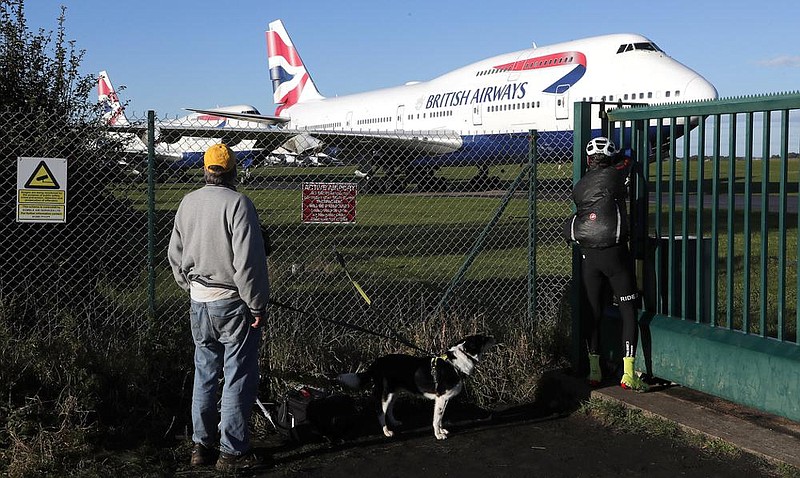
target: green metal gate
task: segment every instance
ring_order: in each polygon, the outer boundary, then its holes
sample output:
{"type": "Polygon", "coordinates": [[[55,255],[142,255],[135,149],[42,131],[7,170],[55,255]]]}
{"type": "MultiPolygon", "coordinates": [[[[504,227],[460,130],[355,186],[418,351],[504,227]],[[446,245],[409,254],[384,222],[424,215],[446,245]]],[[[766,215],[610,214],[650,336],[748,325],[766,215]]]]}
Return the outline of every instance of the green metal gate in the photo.
{"type": "MultiPolygon", "coordinates": [[[[631,200],[632,248],[637,260],[637,276],[644,298],[640,319],[643,362],[649,373],[701,391],[800,421],[800,349],[797,332],[800,294],[798,218],[800,94],[795,93],[655,106],[608,109],[605,133],[628,149],[636,164],[631,200]]],[[[584,153],[581,146],[593,135],[588,123],[593,111],[589,102],[575,105],[575,181],[579,178],[584,153]]],[[[579,323],[575,320],[574,337],[580,337],[579,323]]],[[[575,357],[580,356],[579,343],[573,342],[575,357]]]]}

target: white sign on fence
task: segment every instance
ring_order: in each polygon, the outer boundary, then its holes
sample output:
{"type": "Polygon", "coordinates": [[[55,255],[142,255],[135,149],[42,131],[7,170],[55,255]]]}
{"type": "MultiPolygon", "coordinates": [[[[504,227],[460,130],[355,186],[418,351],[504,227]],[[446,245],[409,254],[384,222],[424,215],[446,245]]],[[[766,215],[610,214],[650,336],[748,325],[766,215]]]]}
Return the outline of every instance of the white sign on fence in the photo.
{"type": "Polygon", "coordinates": [[[42,158],[18,157],[17,172],[16,217],[17,222],[53,223],[66,223],[67,159],[58,158],[42,158]]]}

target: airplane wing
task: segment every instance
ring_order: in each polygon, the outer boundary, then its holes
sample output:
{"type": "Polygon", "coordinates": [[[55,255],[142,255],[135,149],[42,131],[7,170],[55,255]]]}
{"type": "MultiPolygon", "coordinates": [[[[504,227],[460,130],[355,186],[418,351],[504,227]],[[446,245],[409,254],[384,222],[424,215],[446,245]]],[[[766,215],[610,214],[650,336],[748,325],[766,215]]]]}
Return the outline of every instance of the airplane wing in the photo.
{"type": "Polygon", "coordinates": [[[205,109],[185,108],[186,110],[205,115],[218,116],[239,120],[247,121],[271,125],[278,125],[286,123],[290,121],[290,119],[285,117],[264,115],[249,113],[221,112],[217,110],[209,109],[205,109]]]}
{"type": "Polygon", "coordinates": [[[462,139],[459,133],[444,130],[430,131],[390,131],[386,132],[298,129],[267,127],[230,127],[218,128],[198,126],[159,126],[160,135],[168,137],[183,136],[187,137],[236,138],[240,140],[255,139],[257,147],[271,150],[281,146],[286,147],[287,142],[298,146],[286,148],[300,153],[303,145],[335,147],[345,150],[354,150],[366,151],[382,149],[393,150],[396,154],[400,151],[412,151],[419,155],[440,155],[456,151],[462,147],[462,139]]]}
{"type": "MultiPolygon", "coordinates": [[[[287,118],[245,113],[235,113],[212,110],[190,109],[198,113],[224,117],[248,123],[233,124],[229,123],[223,127],[211,126],[196,122],[167,121],[156,123],[156,142],[172,143],[181,138],[217,138],[223,141],[255,140],[255,148],[271,151],[281,147],[296,153],[333,147],[338,150],[337,155],[342,158],[371,158],[384,152],[394,157],[411,157],[434,156],[455,152],[462,147],[462,139],[459,133],[449,130],[415,131],[369,131],[347,130],[297,129],[278,126],[287,122],[287,118]]],[[[112,131],[120,133],[133,133],[143,138],[147,131],[146,125],[140,123],[111,127],[112,131]]]]}
{"type": "Polygon", "coordinates": [[[419,156],[429,155],[434,156],[456,151],[462,147],[462,136],[455,131],[445,130],[423,131],[369,131],[345,130],[296,129],[276,126],[276,119],[280,119],[281,123],[288,122],[287,118],[244,113],[233,113],[211,110],[189,109],[197,113],[221,116],[237,120],[250,122],[253,126],[237,126],[211,127],[202,125],[158,124],[159,136],[166,138],[185,137],[224,138],[235,138],[239,140],[256,140],[256,147],[270,151],[281,146],[292,151],[300,153],[311,148],[334,147],[342,150],[344,155],[354,157],[378,150],[393,151],[393,155],[402,154],[406,152],[419,156]]]}

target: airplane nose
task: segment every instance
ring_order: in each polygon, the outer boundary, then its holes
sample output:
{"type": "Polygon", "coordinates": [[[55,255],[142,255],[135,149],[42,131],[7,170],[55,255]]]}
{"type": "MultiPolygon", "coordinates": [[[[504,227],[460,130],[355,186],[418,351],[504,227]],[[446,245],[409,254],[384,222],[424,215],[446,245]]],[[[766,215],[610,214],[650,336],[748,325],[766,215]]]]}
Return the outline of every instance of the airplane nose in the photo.
{"type": "Polygon", "coordinates": [[[684,90],[684,101],[718,99],[718,93],[715,87],[703,77],[697,76],[689,82],[684,90]]]}

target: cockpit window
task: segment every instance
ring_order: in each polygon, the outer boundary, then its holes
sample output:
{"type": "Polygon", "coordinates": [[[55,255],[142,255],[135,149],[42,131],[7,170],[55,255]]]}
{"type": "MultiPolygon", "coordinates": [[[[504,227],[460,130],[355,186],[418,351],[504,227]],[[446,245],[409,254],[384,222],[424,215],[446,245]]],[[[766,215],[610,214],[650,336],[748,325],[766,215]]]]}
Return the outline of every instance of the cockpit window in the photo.
{"type": "Polygon", "coordinates": [[[635,50],[640,50],[661,52],[662,51],[655,43],[649,42],[639,42],[632,44],[624,44],[620,45],[618,49],[617,54],[635,50]]]}
{"type": "Polygon", "coordinates": [[[642,42],[638,43],[634,44],[636,50],[661,51],[659,47],[653,43],[651,42],[642,42]]]}

